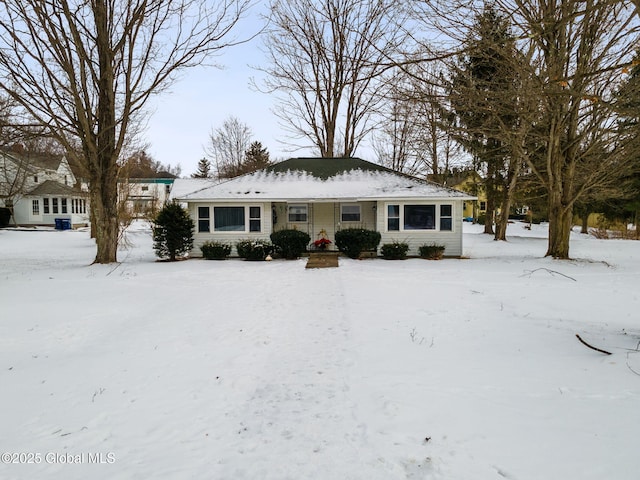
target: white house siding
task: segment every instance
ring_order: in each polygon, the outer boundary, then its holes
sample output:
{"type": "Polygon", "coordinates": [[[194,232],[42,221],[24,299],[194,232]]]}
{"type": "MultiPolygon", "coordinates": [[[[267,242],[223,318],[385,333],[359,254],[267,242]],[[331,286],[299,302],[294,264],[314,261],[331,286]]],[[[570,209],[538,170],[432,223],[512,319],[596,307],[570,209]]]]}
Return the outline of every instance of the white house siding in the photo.
{"type": "Polygon", "coordinates": [[[407,243],[409,247],[408,255],[413,256],[419,255],[419,247],[425,244],[436,244],[445,246],[445,256],[452,256],[456,257],[462,255],[462,216],[463,202],[459,200],[450,199],[452,200],[432,201],[417,201],[413,200],[401,201],[379,201],[377,208],[377,229],[381,234],[381,241],[380,246],[386,243],[392,243],[395,241],[407,243]],[[452,231],[426,230],[394,231],[387,231],[387,220],[386,213],[388,204],[399,204],[401,207],[406,204],[415,205],[436,205],[437,214],[436,218],[439,218],[439,205],[448,204],[452,205],[452,231]]]}
{"type": "MultiPolygon", "coordinates": [[[[189,202],[188,207],[189,213],[195,223],[194,242],[194,246],[190,254],[193,257],[202,257],[202,253],[200,247],[205,241],[215,241],[229,244],[233,246],[231,256],[237,256],[235,245],[239,240],[248,239],[256,239],[269,240],[273,230],[271,202],[249,202],[245,203],[235,202],[222,203],[194,202],[189,202]],[[261,207],[261,232],[240,232],[236,231],[222,232],[214,232],[214,207],[232,207],[234,206],[241,206],[246,207],[257,206],[261,207]],[[211,232],[198,232],[198,207],[210,207],[210,226],[211,232]]],[[[250,226],[246,225],[247,231],[250,226]]]]}

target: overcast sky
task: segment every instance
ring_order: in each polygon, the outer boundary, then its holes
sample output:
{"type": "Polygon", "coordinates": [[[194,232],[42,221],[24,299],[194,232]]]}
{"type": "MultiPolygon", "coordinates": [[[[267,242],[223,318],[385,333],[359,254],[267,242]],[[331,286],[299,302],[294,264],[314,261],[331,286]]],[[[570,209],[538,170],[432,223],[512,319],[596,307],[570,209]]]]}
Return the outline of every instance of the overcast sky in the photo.
{"type": "MultiPolygon", "coordinates": [[[[227,117],[234,116],[253,130],[254,140],[260,141],[268,150],[272,159],[306,155],[311,152],[288,152],[285,145],[280,144],[278,140],[285,140],[286,133],[278,124],[278,119],[271,111],[275,104],[275,96],[257,92],[250,85],[250,78],[263,75],[249,65],[264,65],[265,55],[260,51],[261,39],[256,38],[247,43],[227,49],[215,61],[225,67],[221,69],[210,67],[198,67],[186,70],[169,92],[164,92],[150,103],[152,108],[145,139],[149,146],[147,152],[155,159],[165,164],[182,165],[182,176],[188,176],[197,169],[198,160],[204,157],[211,129],[220,126],[227,117]]],[[[247,38],[259,31],[261,23],[259,12],[255,10],[237,26],[236,36],[247,38]]]]}

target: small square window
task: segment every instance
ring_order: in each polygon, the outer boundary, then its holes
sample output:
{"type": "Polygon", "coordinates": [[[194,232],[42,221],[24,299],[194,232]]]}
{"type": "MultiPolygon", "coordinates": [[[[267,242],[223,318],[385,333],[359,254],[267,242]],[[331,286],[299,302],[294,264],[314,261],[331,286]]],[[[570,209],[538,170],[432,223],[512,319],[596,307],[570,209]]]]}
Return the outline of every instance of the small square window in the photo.
{"type": "Polygon", "coordinates": [[[360,205],[341,205],[341,222],[361,222],[361,212],[360,205]]]}
{"type": "Polygon", "coordinates": [[[307,205],[289,205],[289,212],[288,216],[289,218],[289,222],[307,222],[308,214],[308,210],[307,205]]]}

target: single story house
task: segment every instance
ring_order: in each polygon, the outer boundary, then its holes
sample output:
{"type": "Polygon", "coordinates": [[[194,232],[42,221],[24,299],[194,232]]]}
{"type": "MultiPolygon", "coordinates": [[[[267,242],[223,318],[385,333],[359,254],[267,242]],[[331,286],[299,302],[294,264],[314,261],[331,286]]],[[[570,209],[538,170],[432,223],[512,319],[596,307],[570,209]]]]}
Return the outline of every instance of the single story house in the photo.
{"type": "Polygon", "coordinates": [[[198,183],[197,188],[190,190],[180,183],[180,194],[173,198],[186,206],[196,225],[192,256],[202,256],[199,247],[206,241],[218,241],[233,244],[242,239],[268,239],[272,232],[284,229],[296,229],[307,232],[313,241],[323,235],[333,242],[336,230],[355,227],[380,231],[382,238],[381,244],[399,241],[409,243],[409,255],[417,255],[420,245],[433,243],[445,245],[445,256],[458,256],[462,255],[462,225],[463,203],[476,199],[465,193],[414,177],[402,174],[358,158],[293,158],[252,173],[219,183],[198,183]]]}

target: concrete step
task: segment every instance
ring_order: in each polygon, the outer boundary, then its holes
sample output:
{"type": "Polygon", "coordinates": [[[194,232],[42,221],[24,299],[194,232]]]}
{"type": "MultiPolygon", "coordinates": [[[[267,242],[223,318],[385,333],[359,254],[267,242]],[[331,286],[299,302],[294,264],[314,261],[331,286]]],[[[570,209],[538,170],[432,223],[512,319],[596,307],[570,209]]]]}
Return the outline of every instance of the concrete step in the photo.
{"type": "Polygon", "coordinates": [[[339,252],[324,252],[322,253],[310,253],[309,258],[306,265],[306,268],[324,268],[339,267],[338,260],[339,252]]]}

